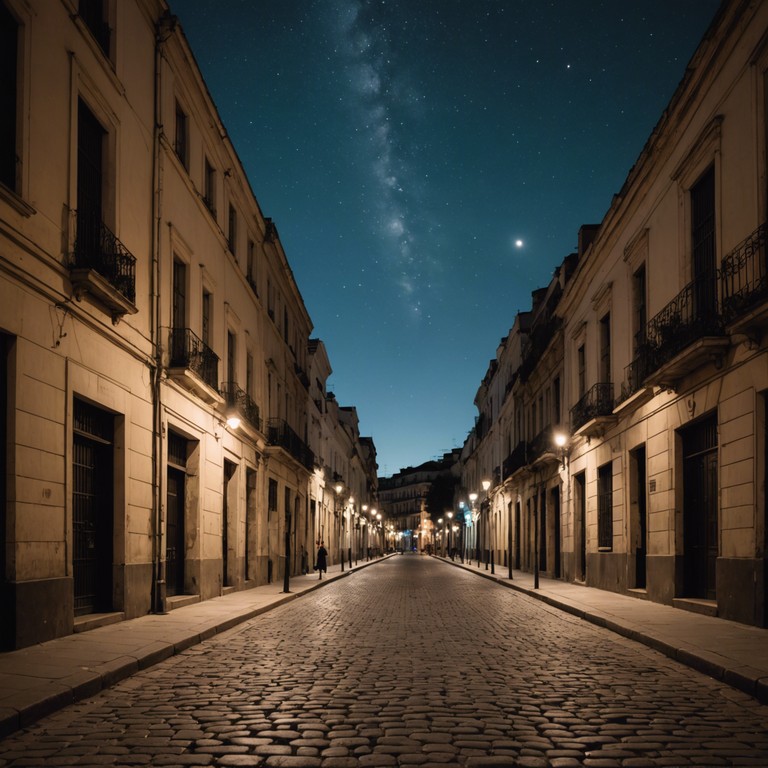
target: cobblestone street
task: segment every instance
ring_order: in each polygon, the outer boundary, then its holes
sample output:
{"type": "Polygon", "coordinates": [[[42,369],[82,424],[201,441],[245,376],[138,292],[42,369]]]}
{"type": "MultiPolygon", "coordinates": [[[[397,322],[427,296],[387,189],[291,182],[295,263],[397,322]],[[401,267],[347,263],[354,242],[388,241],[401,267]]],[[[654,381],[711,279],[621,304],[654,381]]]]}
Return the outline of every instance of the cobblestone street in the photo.
{"type": "Polygon", "coordinates": [[[768,765],[768,707],[635,643],[458,568],[428,558],[408,555],[391,559],[355,573],[192,648],[0,742],[0,766],[292,766],[334,768],[357,766],[660,766],[768,765]]]}

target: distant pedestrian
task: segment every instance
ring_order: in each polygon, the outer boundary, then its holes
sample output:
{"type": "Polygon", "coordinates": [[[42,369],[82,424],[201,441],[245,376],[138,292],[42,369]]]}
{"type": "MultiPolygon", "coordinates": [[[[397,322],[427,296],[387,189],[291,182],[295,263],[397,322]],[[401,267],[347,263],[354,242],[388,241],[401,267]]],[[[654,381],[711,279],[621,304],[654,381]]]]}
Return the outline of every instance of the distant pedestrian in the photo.
{"type": "Polygon", "coordinates": [[[301,546],[301,571],[302,575],[307,575],[309,570],[308,563],[308,555],[306,550],[303,544],[301,546]]]}
{"type": "Polygon", "coordinates": [[[327,560],[328,554],[323,541],[321,541],[317,553],[315,568],[319,573],[319,579],[322,579],[323,572],[327,572],[327,560]]]}

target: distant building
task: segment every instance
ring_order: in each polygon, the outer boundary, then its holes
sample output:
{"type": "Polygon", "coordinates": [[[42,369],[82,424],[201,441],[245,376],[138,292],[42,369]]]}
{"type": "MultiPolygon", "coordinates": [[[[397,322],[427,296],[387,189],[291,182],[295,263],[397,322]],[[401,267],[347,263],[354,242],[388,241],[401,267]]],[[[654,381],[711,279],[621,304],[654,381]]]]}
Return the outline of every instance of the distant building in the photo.
{"type": "Polygon", "coordinates": [[[445,509],[429,513],[428,498],[435,485],[442,482],[452,489],[458,478],[459,462],[459,453],[457,449],[443,455],[441,459],[426,462],[416,467],[404,468],[390,477],[378,479],[378,495],[381,508],[385,513],[388,525],[387,538],[387,549],[427,550],[434,551],[438,544],[443,548],[443,537],[448,525],[448,518],[438,525],[438,519],[443,517],[442,513],[451,511],[452,498],[448,498],[445,509]]]}
{"type": "Polygon", "coordinates": [[[313,327],[273,222],[263,214],[179,26],[162,0],[96,3],[72,0],[0,0],[0,288],[0,465],[0,639],[4,648],[20,647],[120,619],[158,612],[299,573],[311,564],[319,538],[327,534],[332,563],[354,545],[354,504],[375,503],[375,449],[370,438],[360,438],[352,409],[329,408],[324,381],[331,368],[309,336],[313,327]],[[344,477],[344,493],[330,491],[334,473],[344,477]]]}
{"type": "Polygon", "coordinates": [[[480,548],[519,568],[759,626],[768,626],[768,529],[766,511],[768,368],[768,270],[766,264],[766,216],[768,209],[768,4],[729,0],[722,4],[669,104],[600,225],[582,229],[579,253],[565,260],[548,287],[534,294],[532,310],[517,317],[477,393],[478,421],[462,452],[462,482],[484,501],[480,548]],[[479,485],[485,478],[491,483],[486,500],[479,485]]]}

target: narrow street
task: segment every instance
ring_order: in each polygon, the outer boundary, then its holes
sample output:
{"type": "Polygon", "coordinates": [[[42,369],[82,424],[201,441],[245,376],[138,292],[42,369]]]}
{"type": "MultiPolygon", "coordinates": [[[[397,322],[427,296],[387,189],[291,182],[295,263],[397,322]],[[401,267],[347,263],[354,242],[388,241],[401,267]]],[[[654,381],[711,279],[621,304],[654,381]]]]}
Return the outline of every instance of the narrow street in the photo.
{"type": "Polygon", "coordinates": [[[408,555],[392,558],[264,614],[130,678],[95,697],[71,706],[0,742],[0,766],[260,766],[480,766],[700,766],[768,764],[768,707],[646,648],[495,583],[431,558],[408,555]]]}

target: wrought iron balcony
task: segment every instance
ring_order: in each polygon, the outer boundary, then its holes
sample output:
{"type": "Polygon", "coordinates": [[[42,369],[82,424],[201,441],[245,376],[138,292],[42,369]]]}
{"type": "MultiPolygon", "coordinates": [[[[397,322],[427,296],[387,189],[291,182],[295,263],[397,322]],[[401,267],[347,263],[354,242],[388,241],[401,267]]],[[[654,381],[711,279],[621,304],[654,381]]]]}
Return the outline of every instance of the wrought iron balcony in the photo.
{"type": "Polygon", "coordinates": [[[551,425],[546,427],[534,437],[534,439],[529,443],[528,460],[528,465],[537,464],[541,465],[552,461],[560,461],[559,452],[554,443],[554,430],[551,425]]]}
{"type": "Polygon", "coordinates": [[[768,312],[768,268],[766,252],[766,240],[768,233],[768,227],[764,223],[722,260],[720,272],[722,296],[723,319],[730,327],[734,324],[747,328],[755,321],[762,322],[756,315],[762,316],[763,320],[768,312]]]}
{"type": "Polygon", "coordinates": [[[612,414],[614,406],[613,384],[609,382],[601,382],[593,385],[571,409],[571,428],[575,434],[585,425],[590,432],[590,425],[600,429],[604,428],[608,423],[615,420],[612,414]]]}
{"type": "Polygon", "coordinates": [[[188,328],[176,328],[170,330],[169,351],[169,368],[192,372],[198,378],[212,391],[218,395],[217,387],[219,358],[207,345],[188,328]]]}
{"type": "Polygon", "coordinates": [[[220,390],[225,402],[225,408],[233,410],[250,424],[255,430],[262,431],[262,426],[258,406],[249,395],[234,382],[222,382],[220,390]]]}
{"type": "Polygon", "coordinates": [[[268,423],[268,431],[267,433],[269,445],[282,448],[307,469],[311,471],[314,467],[314,453],[309,447],[283,419],[270,419],[268,423]]]}
{"type": "Polygon", "coordinates": [[[75,212],[76,220],[76,237],[70,260],[70,276],[76,297],[81,300],[83,293],[91,293],[113,311],[113,317],[128,313],[132,314],[138,311],[135,305],[135,269],[136,259],[120,241],[99,218],[83,212],[75,212]]]}
{"type": "Polygon", "coordinates": [[[519,442],[516,446],[504,461],[502,467],[503,479],[511,476],[521,469],[526,466],[528,457],[529,448],[527,442],[523,440],[519,442]]]}
{"type": "Polygon", "coordinates": [[[628,396],[629,387],[655,384],[668,386],[706,361],[720,354],[728,343],[717,304],[717,284],[715,274],[701,276],[685,286],[681,292],[647,323],[644,341],[639,346],[621,397],[628,396]]]}

